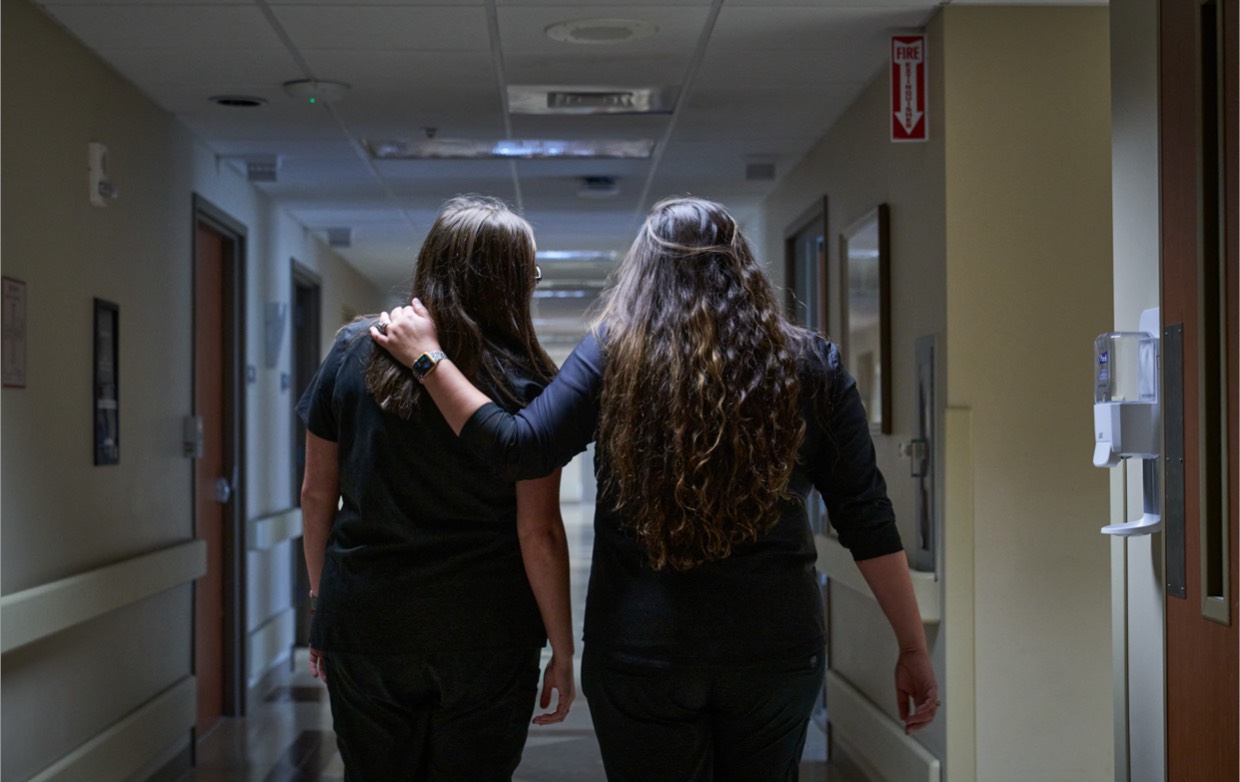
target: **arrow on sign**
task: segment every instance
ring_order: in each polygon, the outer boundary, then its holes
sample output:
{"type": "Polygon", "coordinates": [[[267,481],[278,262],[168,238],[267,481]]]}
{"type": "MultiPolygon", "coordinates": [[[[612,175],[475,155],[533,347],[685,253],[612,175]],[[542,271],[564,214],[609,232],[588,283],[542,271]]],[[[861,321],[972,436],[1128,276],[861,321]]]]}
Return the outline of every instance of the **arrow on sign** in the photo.
{"type": "Polygon", "coordinates": [[[901,43],[896,45],[894,59],[900,73],[900,110],[894,113],[896,118],[907,133],[911,134],[923,115],[923,112],[917,110],[915,89],[916,69],[923,61],[923,41],[912,43],[901,43]]]}

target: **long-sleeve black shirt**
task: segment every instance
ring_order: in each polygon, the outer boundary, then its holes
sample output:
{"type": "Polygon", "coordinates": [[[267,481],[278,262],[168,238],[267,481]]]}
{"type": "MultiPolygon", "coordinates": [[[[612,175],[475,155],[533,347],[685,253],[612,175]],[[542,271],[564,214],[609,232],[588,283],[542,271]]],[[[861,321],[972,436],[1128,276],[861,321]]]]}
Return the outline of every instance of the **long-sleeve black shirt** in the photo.
{"type": "MultiPolygon", "coordinates": [[[[610,651],[698,663],[760,661],[811,651],[824,643],[824,616],[815,570],[816,553],[807,519],[806,503],[812,486],[820,491],[841,542],[858,561],[903,550],[882,474],[878,471],[867,419],[856,386],[834,345],[816,336],[801,358],[802,412],[808,428],[789,487],[794,499],[781,504],[775,526],[755,542],[735,549],[731,556],[686,571],[652,570],[641,546],[603,491],[597,500],[592,567],[586,605],[584,642],[610,651]]],[[[605,355],[593,333],[570,354],[556,379],[525,409],[512,415],[494,404],[483,405],[466,423],[461,433],[462,440],[487,461],[503,466],[508,478],[530,478],[545,475],[580,452],[596,437],[605,355]]],[[[595,457],[600,486],[606,483],[609,464],[595,457]]]]}

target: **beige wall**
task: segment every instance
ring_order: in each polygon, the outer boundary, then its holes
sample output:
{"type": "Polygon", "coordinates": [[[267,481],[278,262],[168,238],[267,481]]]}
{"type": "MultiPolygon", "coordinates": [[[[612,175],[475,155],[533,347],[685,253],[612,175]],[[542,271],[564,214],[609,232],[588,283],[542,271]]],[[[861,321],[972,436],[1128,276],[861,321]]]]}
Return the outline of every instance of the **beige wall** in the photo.
{"type": "Polygon", "coordinates": [[[944,10],[947,281],[947,405],[970,410],[973,454],[973,617],[975,630],[976,768],[978,780],[1110,780],[1113,774],[1109,576],[1109,543],[1097,530],[1109,517],[1108,475],[1091,466],[1091,348],[1093,337],[1112,326],[1108,19],[1106,8],[999,8],[950,6],[944,10]]]}
{"type": "MultiPolygon", "coordinates": [[[[1109,476],[1091,465],[1091,341],[1111,326],[1111,176],[1108,29],[1106,8],[950,7],[928,23],[931,139],[922,145],[887,142],[886,76],[883,72],[767,201],[758,233],[774,279],[782,283],[782,240],[791,222],[824,193],[830,198],[831,330],[838,333],[838,233],[879,201],[891,204],[894,432],[875,440],[906,542],[911,539],[912,485],[896,447],[912,436],[912,344],[921,334],[936,334],[940,353],[938,430],[962,441],[938,443],[935,454],[950,472],[936,483],[944,518],[944,626],[928,628],[932,651],[944,687],[945,719],[917,738],[945,762],[945,780],[1111,780],[1113,771],[1108,541],[1097,531],[1109,517],[1109,476]],[[942,408],[952,408],[951,433],[945,428],[942,408]]],[[[849,628],[833,637],[833,666],[891,715],[889,632],[873,604],[832,592],[832,627],[849,628]],[[841,635],[853,642],[837,653],[841,635]]]]}
{"type": "MultiPolygon", "coordinates": [[[[291,504],[290,392],[279,390],[279,373],[289,367],[287,344],[279,368],[267,369],[263,361],[263,308],[266,300],[288,300],[288,257],[294,256],[322,272],[331,294],[363,311],[380,307],[383,296],[286,216],[280,214],[232,168],[219,162],[186,131],[26,2],[5,2],[2,25],[3,232],[0,241],[4,274],[27,282],[27,387],[0,392],[3,433],[0,589],[6,596],[192,538],[191,462],[181,456],[181,418],[191,409],[191,199],[197,192],[248,227],[246,363],[258,367],[256,382],[247,386],[247,518],[291,504]],[[95,468],[91,448],[92,297],[114,301],[119,307],[121,464],[95,468]],[[87,195],[87,143],[101,141],[110,149],[110,175],[121,195],[102,209],[90,206],[87,195]]],[[[186,584],[4,655],[2,684],[3,778],[21,780],[54,762],[190,671],[191,589],[186,584]]],[[[286,546],[250,557],[251,568],[282,586],[249,597],[251,629],[283,611],[289,602],[286,546]]],[[[271,660],[249,660],[251,671],[262,671],[271,660]]]]}

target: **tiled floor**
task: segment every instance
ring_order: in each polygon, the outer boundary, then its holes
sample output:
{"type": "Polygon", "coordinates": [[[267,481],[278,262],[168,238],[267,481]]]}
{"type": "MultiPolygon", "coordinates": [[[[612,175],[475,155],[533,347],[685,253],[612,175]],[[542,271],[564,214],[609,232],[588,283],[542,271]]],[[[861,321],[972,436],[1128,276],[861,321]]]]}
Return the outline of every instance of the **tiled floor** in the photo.
{"type": "MultiPolygon", "coordinates": [[[[335,742],[325,687],[308,674],[308,661],[304,649],[295,659],[295,670],[285,673],[260,699],[254,699],[246,718],[226,718],[199,741],[195,768],[181,782],[343,782],[344,772],[335,742]]],[[[521,763],[513,782],[601,782],[605,778],[586,703],[580,694],[566,722],[555,726],[532,726],[521,763]]],[[[592,537],[592,507],[566,503],[563,510],[569,541],[577,638],[580,630],[592,537]]],[[[826,762],[825,740],[821,730],[811,725],[800,776],[806,782],[847,782],[838,771],[833,773],[826,762]]]]}

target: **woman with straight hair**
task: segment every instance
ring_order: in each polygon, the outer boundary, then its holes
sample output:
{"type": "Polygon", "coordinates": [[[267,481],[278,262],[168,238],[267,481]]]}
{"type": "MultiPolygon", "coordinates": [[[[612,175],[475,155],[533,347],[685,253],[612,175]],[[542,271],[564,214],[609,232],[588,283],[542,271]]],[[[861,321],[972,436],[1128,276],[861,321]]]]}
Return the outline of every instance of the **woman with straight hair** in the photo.
{"type": "MultiPolygon", "coordinates": [[[[497,476],[459,442],[413,375],[368,338],[368,328],[386,329],[387,317],[366,316],[343,328],[297,407],[308,429],[302,504],[305,552],[315,610],[311,630],[311,672],[326,680],[337,741],[348,781],[417,780],[486,782],[508,780],[519,763],[536,700],[546,709],[558,691],[556,710],[533,719],[542,724],[563,721],[575,696],[566,538],[559,509],[559,470],[518,482],[497,476]],[[549,636],[552,653],[538,698],[539,656],[549,636]]],[[[448,201],[430,230],[417,259],[412,290],[437,316],[443,348],[452,352],[457,369],[511,412],[528,403],[555,376],[555,367],[534,336],[529,303],[539,275],[531,226],[496,199],[469,195],[448,201]]]]}
{"type": "MultiPolygon", "coordinates": [[[[910,733],[930,723],[938,709],[937,688],[905,557],[856,386],[830,341],[789,323],[734,220],[720,204],[696,198],[674,198],[656,204],[604,295],[596,324],[541,395],[515,416],[470,384],[449,353],[422,382],[464,444],[511,476],[527,478],[548,473],[596,440],[597,503],[592,567],[586,605],[582,679],[609,779],[618,782],[709,780],[796,780],[811,711],[823,683],[825,628],[806,504],[811,488],[819,489],[842,544],[850,549],[894,631],[899,649],[895,675],[899,714],[910,733]]],[[[393,313],[387,332],[371,336],[405,364],[425,364],[442,349],[437,318],[416,300],[393,313]]]]}

